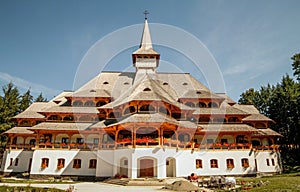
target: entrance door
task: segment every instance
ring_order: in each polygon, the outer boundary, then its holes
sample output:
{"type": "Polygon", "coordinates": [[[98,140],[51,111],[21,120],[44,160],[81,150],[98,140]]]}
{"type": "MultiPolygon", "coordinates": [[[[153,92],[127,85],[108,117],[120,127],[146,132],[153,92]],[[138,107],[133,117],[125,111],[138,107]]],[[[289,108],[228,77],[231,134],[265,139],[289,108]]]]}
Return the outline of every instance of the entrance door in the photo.
{"type": "Polygon", "coordinates": [[[150,159],[143,159],[141,160],[140,161],[140,177],[153,177],[154,175],[154,160],[150,159]]]}

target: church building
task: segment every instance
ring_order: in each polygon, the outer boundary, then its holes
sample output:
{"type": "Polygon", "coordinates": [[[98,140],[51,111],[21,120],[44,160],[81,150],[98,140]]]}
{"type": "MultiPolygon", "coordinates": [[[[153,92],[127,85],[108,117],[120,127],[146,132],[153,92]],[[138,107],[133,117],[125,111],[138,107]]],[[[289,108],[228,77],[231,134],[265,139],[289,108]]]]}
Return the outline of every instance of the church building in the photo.
{"type": "Polygon", "coordinates": [[[277,142],[281,135],[269,128],[274,121],[263,115],[252,105],[242,105],[237,103],[224,94],[214,93],[188,73],[160,73],[155,70],[159,67],[160,55],[153,48],[147,19],[145,19],[143,32],[139,48],[132,53],[133,66],[137,68],[135,72],[102,72],[78,89],[74,91],[64,91],[48,102],[35,102],[23,112],[12,118],[16,126],[2,134],[8,137],[8,142],[2,158],[0,172],[6,175],[14,175],[26,172],[33,178],[58,177],[66,178],[71,177],[96,179],[119,176],[134,178],[152,177],[156,178],[177,177],[185,177],[193,173],[204,176],[218,175],[231,176],[251,176],[259,174],[271,174],[280,173],[282,169],[280,155],[277,142]]]}

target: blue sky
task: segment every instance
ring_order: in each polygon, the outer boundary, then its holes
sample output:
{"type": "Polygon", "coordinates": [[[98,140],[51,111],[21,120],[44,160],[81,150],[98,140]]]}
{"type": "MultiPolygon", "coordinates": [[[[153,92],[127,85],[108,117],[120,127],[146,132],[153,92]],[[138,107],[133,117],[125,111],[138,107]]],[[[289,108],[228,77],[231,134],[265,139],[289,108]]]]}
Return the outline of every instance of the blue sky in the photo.
{"type": "MultiPolygon", "coordinates": [[[[279,0],[226,0],[188,1],[132,0],[128,1],[120,0],[112,0],[108,1],[92,0],[85,1],[73,0],[0,0],[0,86],[4,85],[11,81],[23,90],[30,88],[33,94],[37,95],[41,92],[50,99],[61,91],[73,89],[74,78],[79,65],[85,54],[98,40],[115,31],[124,27],[143,23],[144,17],[142,13],[145,9],[150,10],[149,23],[161,23],[178,27],[190,33],[200,40],[208,49],[216,60],[223,75],[227,94],[236,100],[243,91],[250,88],[257,88],[268,83],[274,84],[280,81],[281,77],[287,73],[292,74],[290,57],[294,54],[300,52],[300,1],[296,0],[283,1],[279,0]]],[[[154,48],[161,52],[161,58],[169,62],[184,61],[166,50],[159,47],[154,48]]],[[[127,66],[131,66],[130,50],[121,56],[113,60],[117,64],[122,63],[120,70],[127,66]]],[[[119,66],[111,65],[105,70],[117,70],[119,66]]],[[[185,62],[182,67],[190,71],[185,62]]],[[[136,36],[138,45],[141,36],[136,36]]]]}

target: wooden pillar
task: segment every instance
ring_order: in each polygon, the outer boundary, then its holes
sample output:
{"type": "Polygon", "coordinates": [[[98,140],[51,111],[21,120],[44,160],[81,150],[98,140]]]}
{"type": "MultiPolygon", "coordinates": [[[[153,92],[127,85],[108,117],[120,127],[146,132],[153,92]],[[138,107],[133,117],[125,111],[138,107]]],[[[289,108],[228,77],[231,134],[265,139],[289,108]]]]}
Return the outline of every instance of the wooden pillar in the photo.
{"type": "Polygon", "coordinates": [[[57,133],[53,133],[52,136],[53,134],[53,142],[52,147],[54,150],[55,146],[57,133]]]}
{"type": "Polygon", "coordinates": [[[134,125],[133,124],[132,131],[132,143],[134,149],[136,146],[136,129],[134,125]]]}
{"type": "Polygon", "coordinates": [[[160,133],[159,138],[159,145],[162,146],[164,145],[163,138],[163,127],[160,127],[159,135],[160,133]]]}

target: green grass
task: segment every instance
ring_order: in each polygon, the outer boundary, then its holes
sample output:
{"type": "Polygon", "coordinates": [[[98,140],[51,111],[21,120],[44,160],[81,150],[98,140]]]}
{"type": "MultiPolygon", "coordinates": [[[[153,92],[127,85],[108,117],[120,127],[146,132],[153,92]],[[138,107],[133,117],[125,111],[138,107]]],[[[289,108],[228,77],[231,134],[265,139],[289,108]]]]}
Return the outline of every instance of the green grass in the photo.
{"type": "Polygon", "coordinates": [[[257,192],[300,192],[300,173],[294,173],[292,174],[286,174],[278,175],[270,177],[254,178],[241,178],[237,179],[237,184],[242,184],[242,191],[257,192]]]}
{"type": "Polygon", "coordinates": [[[53,183],[58,184],[72,184],[77,183],[72,181],[68,181],[52,180],[54,181],[46,180],[38,180],[24,179],[20,179],[6,178],[2,177],[0,181],[2,183],[20,183],[37,184],[55,184],[53,183]]]}
{"type": "Polygon", "coordinates": [[[13,186],[15,187],[4,186],[0,186],[0,192],[62,192],[66,190],[55,189],[53,188],[45,188],[29,187],[30,186],[22,187],[17,187],[13,186]]]}

